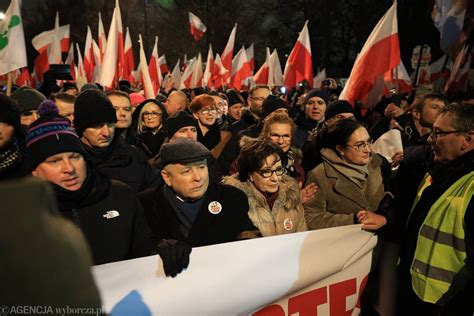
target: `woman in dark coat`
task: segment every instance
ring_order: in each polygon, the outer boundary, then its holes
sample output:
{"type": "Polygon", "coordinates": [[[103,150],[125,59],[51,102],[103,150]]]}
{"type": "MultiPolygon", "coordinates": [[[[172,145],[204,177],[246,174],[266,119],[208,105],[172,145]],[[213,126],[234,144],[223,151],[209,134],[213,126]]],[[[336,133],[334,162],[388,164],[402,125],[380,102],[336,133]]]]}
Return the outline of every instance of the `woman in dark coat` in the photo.
{"type": "Polygon", "coordinates": [[[149,157],[155,156],[159,151],[166,137],[163,127],[163,123],[168,117],[166,110],[162,103],[154,99],[147,99],[138,106],[134,113],[134,119],[137,125],[137,133],[139,138],[141,138],[142,144],[146,151],[149,157]]]}

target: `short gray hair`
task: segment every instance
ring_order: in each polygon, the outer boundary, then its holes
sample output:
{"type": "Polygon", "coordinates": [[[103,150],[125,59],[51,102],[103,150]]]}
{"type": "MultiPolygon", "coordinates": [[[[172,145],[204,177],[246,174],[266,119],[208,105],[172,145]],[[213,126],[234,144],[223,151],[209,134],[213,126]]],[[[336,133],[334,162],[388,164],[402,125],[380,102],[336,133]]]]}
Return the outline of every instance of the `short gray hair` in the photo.
{"type": "Polygon", "coordinates": [[[474,131],[474,106],[466,103],[452,103],[443,108],[440,115],[444,115],[451,114],[452,116],[452,122],[451,124],[454,129],[460,131],[474,131]]]}

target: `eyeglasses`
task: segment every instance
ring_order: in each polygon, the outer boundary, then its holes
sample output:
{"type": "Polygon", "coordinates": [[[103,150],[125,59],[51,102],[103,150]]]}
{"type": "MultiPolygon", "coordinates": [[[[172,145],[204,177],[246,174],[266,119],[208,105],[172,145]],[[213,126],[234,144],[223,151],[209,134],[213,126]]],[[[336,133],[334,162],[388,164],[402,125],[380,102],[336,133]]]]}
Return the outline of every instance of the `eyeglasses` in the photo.
{"type": "Polygon", "coordinates": [[[213,109],[203,109],[199,111],[202,114],[206,115],[211,114],[215,114],[217,113],[217,109],[215,108],[211,108],[213,109]]]}
{"type": "Polygon", "coordinates": [[[365,147],[366,149],[367,147],[370,152],[373,143],[371,139],[370,141],[366,142],[361,142],[354,145],[347,144],[346,146],[355,149],[355,150],[360,152],[364,151],[365,147]]]}
{"type": "Polygon", "coordinates": [[[273,133],[269,135],[270,140],[275,141],[279,141],[277,140],[282,139],[284,141],[290,141],[291,139],[291,135],[286,134],[282,135],[274,133],[273,133]]]}
{"type": "Polygon", "coordinates": [[[279,168],[274,170],[268,169],[262,169],[256,172],[258,173],[264,178],[270,178],[275,172],[275,175],[280,176],[282,176],[286,171],[285,167],[281,167],[279,168]]]}
{"type": "Polygon", "coordinates": [[[441,137],[451,134],[456,133],[472,133],[469,131],[464,131],[460,130],[448,131],[432,130],[430,134],[430,136],[433,140],[437,140],[440,136],[441,137]]]}
{"type": "Polygon", "coordinates": [[[162,115],[162,113],[160,112],[144,112],[143,115],[143,117],[157,117],[162,115]]]}

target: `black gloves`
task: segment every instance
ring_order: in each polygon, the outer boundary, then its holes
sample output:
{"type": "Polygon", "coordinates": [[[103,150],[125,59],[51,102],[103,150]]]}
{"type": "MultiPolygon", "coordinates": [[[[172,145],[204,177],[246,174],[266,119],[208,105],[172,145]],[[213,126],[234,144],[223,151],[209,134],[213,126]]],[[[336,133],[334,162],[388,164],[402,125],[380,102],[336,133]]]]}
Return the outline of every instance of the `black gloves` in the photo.
{"type": "Polygon", "coordinates": [[[183,269],[187,268],[189,264],[189,256],[192,250],[191,246],[183,242],[171,239],[161,241],[158,245],[157,251],[161,258],[163,262],[163,266],[166,277],[167,276],[175,277],[177,274],[181,273],[183,269]]]}

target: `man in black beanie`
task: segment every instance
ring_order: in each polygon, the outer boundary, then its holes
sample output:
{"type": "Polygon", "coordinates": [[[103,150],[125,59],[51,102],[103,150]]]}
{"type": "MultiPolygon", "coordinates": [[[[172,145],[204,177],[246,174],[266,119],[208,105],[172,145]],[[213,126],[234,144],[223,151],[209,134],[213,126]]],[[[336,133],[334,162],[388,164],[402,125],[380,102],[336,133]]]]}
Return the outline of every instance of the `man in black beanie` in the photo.
{"type": "Polygon", "coordinates": [[[151,168],[144,153],[136,147],[128,144],[117,134],[115,134],[115,125],[117,121],[116,112],[110,101],[103,92],[96,90],[86,90],[77,97],[74,108],[75,115],[74,124],[77,132],[84,146],[87,160],[91,162],[101,172],[110,178],[124,182],[135,192],[140,192],[150,188],[157,187],[161,182],[161,177],[157,172],[151,168]]]}
{"type": "Polygon", "coordinates": [[[165,127],[169,141],[171,141],[182,138],[188,138],[197,141],[197,133],[198,123],[189,113],[185,111],[180,111],[176,116],[168,118],[165,123],[165,127]]]}
{"type": "Polygon", "coordinates": [[[26,171],[23,167],[24,155],[24,131],[20,124],[20,115],[17,103],[12,99],[4,94],[0,94],[0,180],[21,177],[26,175],[26,171]]]}
{"type": "Polygon", "coordinates": [[[24,86],[16,90],[12,93],[11,98],[17,102],[20,113],[21,123],[25,130],[39,117],[37,111],[41,102],[45,100],[46,98],[42,93],[35,89],[28,87],[24,86]]]}

